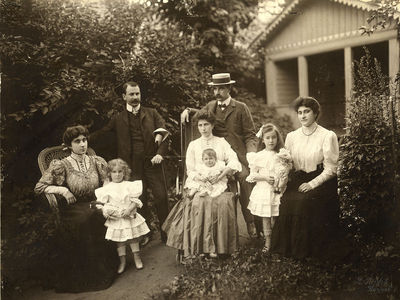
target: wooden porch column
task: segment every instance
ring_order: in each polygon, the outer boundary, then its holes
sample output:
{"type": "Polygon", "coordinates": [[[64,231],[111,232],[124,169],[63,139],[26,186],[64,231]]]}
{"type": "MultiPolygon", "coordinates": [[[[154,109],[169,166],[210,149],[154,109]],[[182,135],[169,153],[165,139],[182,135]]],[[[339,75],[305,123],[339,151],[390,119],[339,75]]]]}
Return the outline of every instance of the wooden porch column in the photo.
{"type": "Polygon", "coordinates": [[[266,88],[267,101],[266,103],[270,105],[276,104],[278,103],[277,94],[276,67],[276,63],[267,57],[266,56],[265,63],[265,68],[266,88]]]}
{"type": "Polygon", "coordinates": [[[298,59],[298,74],[299,92],[299,96],[309,96],[308,74],[308,67],[307,60],[305,56],[299,56],[298,59]]]}
{"type": "MultiPolygon", "coordinates": [[[[389,41],[389,75],[392,82],[394,82],[395,77],[398,72],[399,72],[400,64],[400,41],[396,39],[392,39],[390,40],[389,41]]],[[[395,89],[393,85],[391,85],[391,89],[395,89]]]]}
{"type": "Polygon", "coordinates": [[[347,47],[345,48],[344,49],[344,60],[345,90],[345,96],[346,102],[349,98],[350,99],[352,91],[353,83],[353,72],[352,74],[353,69],[352,65],[353,57],[353,52],[351,47],[347,47]]]}

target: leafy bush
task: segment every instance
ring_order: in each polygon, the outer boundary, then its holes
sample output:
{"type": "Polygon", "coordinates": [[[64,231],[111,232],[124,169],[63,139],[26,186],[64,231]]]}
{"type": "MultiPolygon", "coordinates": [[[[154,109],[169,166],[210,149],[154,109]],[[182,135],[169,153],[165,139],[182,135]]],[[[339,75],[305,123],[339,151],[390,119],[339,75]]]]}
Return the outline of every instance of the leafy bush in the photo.
{"type": "Polygon", "coordinates": [[[388,299],[399,293],[399,282],[395,279],[398,274],[396,268],[400,267],[400,262],[397,258],[399,252],[393,251],[393,248],[382,248],[381,252],[385,255],[377,258],[364,255],[360,261],[341,265],[331,265],[310,260],[306,261],[297,261],[275,255],[261,253],[261,241],[243,246],[229,258],[214,260],[199,258],[194,258],[187,263],[184,274],[180,275],[166,288],[159,293],[153,295],[153,299],[283,299],[317,299],[322,298],[345,299],[362,299],[372,295],[378,295],[384,299],[388,299]]]}
{"type": "Polygon", "coordinates": [[[51,267],[51,262],[56,258],[57,254],[55,250],[54,238],[57,226],[57,220],[56,216],[48,207],[46,199],[39,199],[35,197],[31,188],[22,188],[16,187],[11,191],[2,189],[2,192],[7,194],[7,201],[3,201],[2,208],[2,219],[8,221],[2,223],[2,277],[3,282],[2,291],[6,294],[14,294],[21,290],[21,285],[25,285],[29,282],[34,283],[47,281],[48,272],[51,267]]]}
{"type": "MultiPolygon", "coordinates": [[[[369,53],[365,48],[366,54],[355,65],[354,88],[352,98],[348,103],[347,118],[347,132],[341,145],[339,173],[339,185],[342,216],[353,235],[360,241],[371,239],[378,235],[383,235],[385,231],[393,231],[397,228],[389,228],[388,223],[394,219],[392,214],[396,207],[395,189],[400,183],[396,174],[400,174],[398,161],[400,157],[399,133],[396,129],[396,122],[392,115],[396,113],[391,105],[389,83],[387,76],[383,75],[379,63],[371,57],[369,53]]],[[[396,95],[392,95],[394,100],[396,95]]]]}

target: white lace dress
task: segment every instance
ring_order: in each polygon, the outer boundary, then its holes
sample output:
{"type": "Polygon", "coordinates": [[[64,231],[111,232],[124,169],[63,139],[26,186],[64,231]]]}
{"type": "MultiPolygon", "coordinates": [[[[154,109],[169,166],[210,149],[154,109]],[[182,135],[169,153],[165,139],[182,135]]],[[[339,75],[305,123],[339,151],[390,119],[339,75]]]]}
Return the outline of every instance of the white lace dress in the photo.
{"type": "Polygon", "coordinates": [[[138,213],[136,211],[131,213],[128,217],[122,217],[123,212],[129,207],[132,202],[137,204],[138,208],[142,207],[142,203],[138,198],[142,193],[142,180],[132,181],[124,181],[120,183],[111,182],[104,186],[95,190],[97,201],[104,203],[103,209],[103,214],[107,219],[105,223],[107,229],[105,239],[117,242],[122,242],[145,235],[150,231],[143,217],[138,213]]]}
{"type": "MultiPolygon", "coordinates": [[[[282,194],[274,192],[274,186],[265,181],[257,181],[249,198],[248,208],[254,216],[266,217],[279,216],[279,207],[282,194]]],[[[254,183],[251,179],[251,174],[257,174],[265,176],[276,176],[275,171],[277,163],[277,153],[273,151],[263,150],[256,153],[248,153],[247,158],[249,162],[250,174],[247,180],[254,183]]]]}

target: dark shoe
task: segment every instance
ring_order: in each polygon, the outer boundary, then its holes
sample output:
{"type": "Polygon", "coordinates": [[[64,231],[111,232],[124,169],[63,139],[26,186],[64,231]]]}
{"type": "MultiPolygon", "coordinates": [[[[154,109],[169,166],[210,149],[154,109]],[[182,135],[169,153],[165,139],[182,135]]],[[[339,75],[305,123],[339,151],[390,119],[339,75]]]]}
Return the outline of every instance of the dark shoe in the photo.
{"type": "Polygon", "coordinates": [[[161,231],[160,236],[161,236],[161,240],[163,244],[166,244],[167,240],[167,236],[165,232],[161,231]]]}
{"type": "Polygon", "coordinates": [[[183,250],[178,250],[176,256],[176,262],[180,264],[184,265],[186,264],[186,260],[185,259],[183,250]]]}
{"type": "Polygon", "coordinates": [[[152,235],[146,235],[141,239],[140,243],[140,247],[142,248],[146,246],[152,239],[152,235]]]}
{"type": "Polygon", "coordinates": [[[254,222],[249,222],[251,223],[247,223],[247,229],[248,233],[251,238],[255,238],[257,237],[257,233],[254,222]]]}

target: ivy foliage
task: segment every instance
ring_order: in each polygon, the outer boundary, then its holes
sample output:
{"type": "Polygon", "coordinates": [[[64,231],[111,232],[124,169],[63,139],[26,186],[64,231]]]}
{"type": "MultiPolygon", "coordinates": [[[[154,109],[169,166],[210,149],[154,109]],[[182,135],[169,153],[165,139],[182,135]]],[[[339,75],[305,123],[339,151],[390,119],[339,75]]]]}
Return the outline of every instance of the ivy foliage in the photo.
{"type": "Polygon", "coordinates": [[[400,30],[400,6],[398,1],[388,0],[373,0],[372,2],[378,7],[372,11],[367,21],[368,25],[360,27],[362,34],[370,35],[379,30],[382,30],[388,28],[393,25],[397,26],[397,30],[400,30]]]}
{"type": "Polygon", "coordinates": [[[355,63],[354,84],[353,94],[348,106],[346,121],[347,125],[347,133],[344,137],[340,150],[339,183],[339,192],[341,200],[341,210],[343,218],[350,230],[358,240],[363,241],[391,232],[396,231],[395,224],[391,224],[394,220],[393,213],[396,209],[396,188],[399,184],[399,166],[400,150],[398,125],[399,115],[394,103],[398,96],[395,91],[391,95],[388,77],[382,73],[381,68],[377,60],[372,58],[369,51],[365,48],[365,56],[355,63]]]}
{"type": "Polygon", "coordinates": [[[385,247],[369,249],[363,253],[360,260],[347,264],[333,265],[310,260],[298,261],[273,254],[265,254],[261,252],[262,242],[256,241],[242,247],[229,258],[215,260],[199,257],[188,260],[185,266],[185,272],[174,280],[168,286],[158,293],[153,294],[153,299],[289,299],[361,299],[375,297],[382,299],[390,299],[399,293],[399,282],[393,274],[398,274],[396,268],[400,267],[400,262],[397,258],[399,253],[391,247],[385,247]],[[379,252],[380,256],[368,256],[372,253],[379,252]]]}

